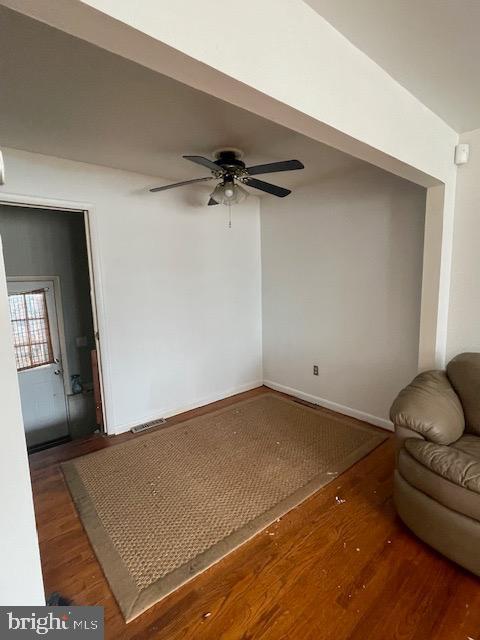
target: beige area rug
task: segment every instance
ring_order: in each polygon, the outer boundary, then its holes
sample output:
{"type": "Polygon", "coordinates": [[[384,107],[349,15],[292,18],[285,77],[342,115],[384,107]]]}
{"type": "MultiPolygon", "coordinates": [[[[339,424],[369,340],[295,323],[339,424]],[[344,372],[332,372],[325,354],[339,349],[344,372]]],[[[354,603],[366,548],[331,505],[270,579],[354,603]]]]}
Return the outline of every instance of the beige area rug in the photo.
{"type": "Polygon", "coordinates": [[[356,425],[347,418],[335,417],[272,394],[266,394],[230,406],[224,409],[174,425],[65,463],[63,470],[85,528],[112,590],[127,621],[131,620],[178,587],[219,560],[323,486],[379,445],[386,437],[371,427],[356,425]]]}

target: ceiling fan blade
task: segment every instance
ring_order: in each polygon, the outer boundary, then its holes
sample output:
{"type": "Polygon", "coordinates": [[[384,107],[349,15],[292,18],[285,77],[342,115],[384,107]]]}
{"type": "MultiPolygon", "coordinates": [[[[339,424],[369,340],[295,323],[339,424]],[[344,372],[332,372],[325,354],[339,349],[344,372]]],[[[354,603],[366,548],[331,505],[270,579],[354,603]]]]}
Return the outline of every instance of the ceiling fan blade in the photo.
{"type": "Polygon", "coordinates": [[[220,204],[212,198],[210,198],[208,202],[208,206],[212,206],[220,204]]]}
{"type": "Polygon", "coordinates": [[[207,177],[204,177],[185,181],[171,184],[163,186],[152,188],[151,187],[150,192],[157,192],[166,190],[186,185],[199,182],[215,179],[212,175],[207,177]]]}
{"type": "Polygon", "coordinates": [[[247,167],[246,169],[250,175],[256,175],[268,173],[287,171],[303,169],[304,167],[303,163],[297,160],[287,160],[283,161],[265,164],[257,165],[251,167],[247,167]]]}
{"type": "Polygon", "coordinates": [[[196,156],[184,155],[183,158],[195,163],[203,166],[213,171],[224,173],[224,170],[220,166],[216,164],[211,160],[208,159],[201,156],[196,156]]]}
{"type": "Polygon", "coordinates": [[[244,181],[245,184],[252,187],[263,191],[269,193],[278,197],[284,197],[290,194],[291,190],[286,189],[282,187],[253,178],[246,178],[244,181]]]}

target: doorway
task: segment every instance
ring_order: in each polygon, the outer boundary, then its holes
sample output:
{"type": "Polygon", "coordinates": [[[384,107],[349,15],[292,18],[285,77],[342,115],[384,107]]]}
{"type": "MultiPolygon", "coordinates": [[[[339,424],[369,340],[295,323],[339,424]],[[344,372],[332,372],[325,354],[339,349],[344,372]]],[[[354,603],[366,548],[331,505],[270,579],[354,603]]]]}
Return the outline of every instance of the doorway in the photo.
{"type": "Polygon", "coordinates": [[[93,290],[90,275],[89,257],[84,212],[64,211],[5,205],[0,205],[0,234],[2,238],[8,291],[10,318],[26,439],[30,453],[103,430],[103,418],[95,334],[95,321],[92,302],[93,290]]]}

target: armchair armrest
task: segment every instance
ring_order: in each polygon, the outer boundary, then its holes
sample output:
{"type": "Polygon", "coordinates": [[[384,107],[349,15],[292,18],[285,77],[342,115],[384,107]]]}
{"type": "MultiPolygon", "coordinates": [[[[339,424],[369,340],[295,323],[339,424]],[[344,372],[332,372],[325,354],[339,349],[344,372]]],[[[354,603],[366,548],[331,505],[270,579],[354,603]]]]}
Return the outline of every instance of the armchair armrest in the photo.
{"type": "Polygon", "coordinates": [[[428,371],[420,374],[405,388],[398,395],[391,408],[390,416],[401,439],[406,437],[401,435],[403,429],[411,430],[427,440],[439,444],[447,445],[457,440],[462,436],[465,426],[464,414],[459,398],[450,384],[446,375],[443,371],[428,371]]]}
{"type": "Polygon", "coordinates": [[[395,451],[397,460],[401,450],[404,444],[406,439],[418,439],[424,441],[425,437],[418,432],[411,429],[407,427],[402,426],[398,424],[395,424],[395,451]]]}

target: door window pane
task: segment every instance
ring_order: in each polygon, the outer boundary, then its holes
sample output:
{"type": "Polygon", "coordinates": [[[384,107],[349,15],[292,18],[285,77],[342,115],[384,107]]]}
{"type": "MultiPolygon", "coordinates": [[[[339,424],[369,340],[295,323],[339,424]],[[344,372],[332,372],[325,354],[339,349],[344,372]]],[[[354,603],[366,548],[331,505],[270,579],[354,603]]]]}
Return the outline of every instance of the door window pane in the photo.
{"type": "Polygon", "coordinates": [[[17,370],[23,370],[52,363],[53,357],[45,293],[44,289],[22,293],[9,294],[9,304],[17,370]]]}

